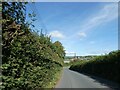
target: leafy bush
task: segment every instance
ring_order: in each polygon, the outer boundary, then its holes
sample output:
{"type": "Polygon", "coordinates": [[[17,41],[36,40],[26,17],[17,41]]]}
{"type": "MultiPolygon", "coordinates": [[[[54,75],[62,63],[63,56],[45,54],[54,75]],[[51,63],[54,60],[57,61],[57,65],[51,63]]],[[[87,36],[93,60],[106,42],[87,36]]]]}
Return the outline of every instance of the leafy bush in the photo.
{"type": "Polygon", "coordinates": [[[114,51],[109,53],[108,55],[100,56],[97,57],[92,60],[86,61],[82,61],[82,62],[80,61],[76,63],[78,64],[75,64],[71,65],[70,69],[73,70],[80,72],[88,73],[91,74],[95,75],[111,80],[115,81],[119,83],[120,83],[120,75],[119,77],[120,73],[120,58],[119,60],[120,56],[120,50],[116,51],[114,51]]]}
{"type": "Polygon", "coordinates": [[[50,37],[46,36],[43,34],[42,33],[39,35],[35,32],[34,32],[29,28],[30,24],[26,23],[25,20],[25,7],[26,3],[17,2],[13,2],[9,3],[5,2],[3,3],[2,4],[3,8],[2,6],[3,19],[7,21],[6,22],[2,24],[2,31],[3,37],[2,35],[3,43],[2,49],[3,51],[2,64],[1,69],[2,67],[2,77],[1,75],[2,81],[2,86],[0,86],[1,89],[6,90],[16,89],[17,90],[39,90],[42,88],[46,88],[50,82],[53,82],[55,78],[56,73],[61,71],[63,65],[63,61],[65,54],[62,44],[58,41],[52,43],[50,37]],[[21,25],[18,24],[21,23],[21,25]]]}

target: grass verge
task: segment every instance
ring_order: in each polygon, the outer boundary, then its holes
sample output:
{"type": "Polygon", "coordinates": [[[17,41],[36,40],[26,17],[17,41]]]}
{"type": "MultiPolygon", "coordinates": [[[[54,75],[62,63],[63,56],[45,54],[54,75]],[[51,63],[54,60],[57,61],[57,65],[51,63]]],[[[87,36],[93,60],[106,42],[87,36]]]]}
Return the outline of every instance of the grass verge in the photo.
{"type": "Polygon", "coordinates": [[[63,69],[63,67],[55,73],[54,76],[53,80],[50,81],[46,87],[47,88],[55,88],[56,85],[60,79],[63,69]]]}

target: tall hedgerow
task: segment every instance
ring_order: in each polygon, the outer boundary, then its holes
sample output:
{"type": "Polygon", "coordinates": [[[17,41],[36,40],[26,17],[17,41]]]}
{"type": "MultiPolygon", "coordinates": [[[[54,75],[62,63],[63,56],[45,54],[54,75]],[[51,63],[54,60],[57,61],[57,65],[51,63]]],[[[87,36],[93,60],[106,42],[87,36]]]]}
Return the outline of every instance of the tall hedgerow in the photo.
{"type": "Polygon", "coordinates": [[[87,61],[80,62],[82,61],[77,62],[77,64],[72,63],[74,64],[72,65],[71,65],[70,69],[73,70],[80,72],[87,73],[102,77],[116,82],[120,83],[120,76],[119,78],[120,72],[120,50],[116,50],[118,51],[113,51],[108,54],[100,56],[97,57],[91,60],[87,61]]]}
{"type": "Polygon", "coordinates": [[[58,40],[57,44],[58,43],[56,46],[53,42],[52,43],[50,37],[47,36],[41,33],[39,36],[36,32],[31,31],[33,30],[29,28],[30,26],[29,22],[26,23],[25,21],[26,5],[28,3],[18,2],[3,2],[2,5],[2,19],[6,21],[2,23],[2,44],[3,42],[2,49],[2,67],[1,65],[2,71],[2,77],[1,75],[2,81],[2,85],[0,85],[0,88],[4,90],[10,90],[14,89],[19,90],[39,90],[42,88],[43,88],[47,87],[50,82],[54,81],[55,77],[55,74],[62,69],[63,61],[65,55],[63,46],[62,45],[58,40]]]}

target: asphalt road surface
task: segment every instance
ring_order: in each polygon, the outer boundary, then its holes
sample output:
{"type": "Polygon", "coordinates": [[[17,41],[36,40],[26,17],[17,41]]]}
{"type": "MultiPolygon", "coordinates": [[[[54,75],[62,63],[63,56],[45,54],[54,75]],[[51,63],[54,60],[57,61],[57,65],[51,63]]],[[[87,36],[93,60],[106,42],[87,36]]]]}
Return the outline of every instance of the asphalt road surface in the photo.
{"type": "Polygon", "coordinates": [[[86,75],[73,71],[69,70],[70,69],[66,67],[66,68],[63,69],[63,71],[62,76],[60,80],[56,86],[56,88],[109,88],[107,89],[115,88],[119,88],[119,85],[115,83],[111,82],[107,80],[102,79],[94,76],[90,76],[86,75]]]}

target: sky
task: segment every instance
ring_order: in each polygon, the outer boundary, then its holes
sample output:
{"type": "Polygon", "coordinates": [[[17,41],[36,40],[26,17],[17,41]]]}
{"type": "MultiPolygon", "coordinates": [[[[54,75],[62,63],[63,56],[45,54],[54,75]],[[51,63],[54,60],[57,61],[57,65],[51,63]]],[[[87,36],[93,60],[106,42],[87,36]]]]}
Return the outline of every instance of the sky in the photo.
{"type": "Polygon", "coordinates": [[[37,20],[32,24],[34,24],[36,29],[40,31],[42,28],[44,33],[51,37],[52,42],[59,41],[61,42],[68,56],[71,55],[75,55],[72,53],[76,53],[76,55],[80,56],[93,55],[99,55],[109,53],[110,51],[117,50],[118,48],[118,3],[102,2],[37,2],[35,3],[30,3],[28,4],[26,9],[27,9],[26,13],[35,11],[34,12],[36,13],[36,18],[37,20]]]}

